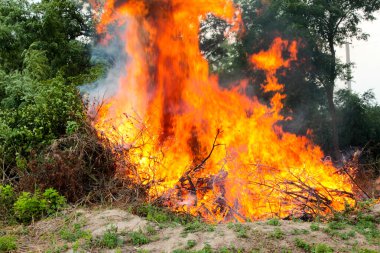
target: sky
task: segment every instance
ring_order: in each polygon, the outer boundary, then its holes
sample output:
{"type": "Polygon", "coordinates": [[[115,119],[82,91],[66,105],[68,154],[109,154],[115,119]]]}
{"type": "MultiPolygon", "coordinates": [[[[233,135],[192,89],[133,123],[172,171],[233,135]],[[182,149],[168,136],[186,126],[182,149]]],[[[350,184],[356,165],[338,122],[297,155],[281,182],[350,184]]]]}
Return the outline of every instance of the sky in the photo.
{"type": "MultiPolygon", "coordinates": [[[[353,72],[352,90],[362,93],[370,89],[373,89],[375,93],[377,101],[380,103],[380,11],[376,16],[377,20],[370,22],[363,22],[360,26],[364,32],[365,32],[371,35],[367,41],[353,41],[351,48],[351,60],[355,65],[353,72]]],[[[337,49],[337,53],[338,57],[345,62],[345,47],[337,49]]],[[[339,80],[338,85],[339,88],[345,88],[345,83],[339,80]]]]}

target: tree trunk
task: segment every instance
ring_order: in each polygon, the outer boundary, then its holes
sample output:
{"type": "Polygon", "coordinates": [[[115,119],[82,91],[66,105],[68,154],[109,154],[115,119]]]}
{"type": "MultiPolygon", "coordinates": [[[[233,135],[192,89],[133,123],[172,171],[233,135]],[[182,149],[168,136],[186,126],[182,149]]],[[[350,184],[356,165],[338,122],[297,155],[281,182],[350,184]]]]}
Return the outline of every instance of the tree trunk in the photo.
{"type": "Polygon", "coordinates": [[[335,81],[337,76],[336,71],[336,56],[333,36],[331,36],[329,40],[329,48],[331,55],[331,60],[327,84],[325,86],[327,98],[329,112],[331,119],[332,136],[333,148],[333,157],[339,165],[342,161],[342,157],[340,151],[339,143],[339,139],[337,127],[337,120],[336,109],[334,101],[334,95],[335,81]]]}

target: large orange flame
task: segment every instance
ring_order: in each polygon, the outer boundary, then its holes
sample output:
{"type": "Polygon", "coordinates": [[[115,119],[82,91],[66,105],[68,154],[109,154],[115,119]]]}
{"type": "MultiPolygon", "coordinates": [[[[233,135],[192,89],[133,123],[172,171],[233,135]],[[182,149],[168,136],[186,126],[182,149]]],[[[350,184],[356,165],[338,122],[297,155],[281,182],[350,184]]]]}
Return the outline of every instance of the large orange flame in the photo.
{"type": "Polygon", "coordinates": [[[125,26],[125,31],[120,35],[125,43],[125,51],[130,58],[125,68],[125,74],[119,81],[118,92],[101,107],[94,125],[101,136],[108,138],[115,147],[115,152],[125,160],[120,169],[124,169],[127,176],[140,183],[150,186],[149,194],[152,199],[161,198],[173,209],[200,215],[212,221],[259,219],[275,215],[283,217],[296,213],[316,211],[323,213],[329,212],[329,207],[341,211],[347,202],[351,203],[351,199],[344,197],[353,190],[346,176],[338,173],[331,163],[323,161],[324,153],[307,138],[284,132],[278,122],[284,119],[280,112],[283,107],[283,86],[275,76],[280,68],[288,68],[297,57],[297,43],[276,38],[268,51],[263,51],[250,57],[251,65],[266,72],[267,82],[261,86],[265,92],[274,93],[269,107],[245,95],[247,80],[229,89],[221,88],[218,84],[218,78],[210,75],[207,62],[200,52],[198,37],[201,20],[210,12],[228,22],[233,33],[241,26],[240,16],[232,1],[226,0],[137,0],[121,1],[109,0],[105,2],[98,33],[107,33],[108,25],[125,26]],[[283,59],[285,51],[288,58],[283,59]]]}

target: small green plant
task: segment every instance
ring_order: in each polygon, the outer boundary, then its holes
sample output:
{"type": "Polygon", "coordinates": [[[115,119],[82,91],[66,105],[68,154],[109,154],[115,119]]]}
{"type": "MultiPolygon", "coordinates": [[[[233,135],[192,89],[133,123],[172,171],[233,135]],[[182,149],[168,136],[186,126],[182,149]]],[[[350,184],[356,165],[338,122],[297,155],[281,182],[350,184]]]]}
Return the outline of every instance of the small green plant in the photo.
{"type": "Polygon", "coordinates": [[[153,226],[149,225],[146,227],[146,231],[148,235],[156,235],[157,233],[157,231],[153,226]]]}
{"type": "Polygon", "coordinates": [[[331,247],[325,244],[316,244],[312,249],[312,253],[333,253],[334,251],[331,247]]]}
{"type": "Polygon", "coordinates": [[[185,233],[192,233],[202,231],[207,232],[211,232],[215,231],[215,226],[202,222],[198,220],[194,220],[196,221],[189,223],[185,225],[184,230],[185,233]]]}
{"type": "Polygon", "coordinates": [[[293,229],[291,232],[292,235],[298,235],[309,234],[310,232],[308,230],[304,229],[293,229]]]}
{"type": "Polygon", "coordinates": [[[354,227],[355,231],[361,234],[371,243],[380,245],[380,231],[377,226],[377,222],[375,218],[373,216],[365,215],[359,215],[356,224],[354,224],[354,227]]]}
{"type": "Polygon", "coordinates": [[[87,239],[91,239],[91,233],[88,231],[86,231],[82,230],[82,225],[78,223],[76,223],[70,228],[66,227],[60,230],[60,235],[62,239],[68,242],[74,242],[78,240],[79,239],[83,238],[87,239]]]}
{"type": "Polygon", "coordinates": [[[240,223],[233,224],[235,223],[231,223],[226,226],[230,229],[231,229],[236,232],[239,238],[248,238],[248,231],[250,228],[246,225],[244,225],[240,223]]]}
{"type": "Polygon", "coordinates": [[[51,215],[64,208],[67,204],[65,197],[59,194],[55,189],[51,188],[45,190],[42,196],[46,203],[46,213],[49,215],[51,215]]]}
{"type": "Polygon", "coordinates": [[[42,194],[37,189],[33,194],[29,192],[22,192],[13,206],[14,213],[16,218],[20,221],[24,223],[28,223],[34,220],[40,219],[41,217],[51,215],[63,209],[66,205],[66,199],[57,192],[56,190],[49,188],[42,194]]]}
{"type": "Polygon", "coordinates": [[[107,229],[107,230],[102,237],[100,241],[100,245],[109,249],[114,249],[123,244],[123,242],[119,237],[118,233],[117,232],[117,227],[113,226],[110,227],[112,228],[107,229]]]}
{"type": "Polygon", "coordinates": [[[189,215],[184,215],[175,213],[165,209],[154,206],[150,204],[143,204],[145,205],[140,205],[132,209],[132,213],[136,214],[136,215],[144,217],[149,221],[154,222],[161,224],[167,225],[172,223],[176,223],[184,225],[195,220],[194,219],[193,217],[189,215]]]}
{"type": "Polygon", "coordinates": [[[7,252],[18,249],[17,248],[17,242],[16,244],[17,239],[15,237],[11,236],[0,236],[0,252],[7,252]]]}
{"type": "Polygon", "coordinates": [[[330,221],[332,222],[328,223],[328,228],[334,230],[342,230],[346,228],[347,224],[346,222],[342,221],[330,221]]]}
{"type": "Polygon", "coordinates": [[[196,246],[197,244],[198,243],[194,240],[189,240],[188,239],[186,248],[189,249],[190,249],[196,246]]]}
{"type": "Polygon", "coordinates": [[[46,209],[46,202],[41,199],[40,193],[37,191],[33,194],[32,194],[28,192],[22,192],[15,203],[14,202],[14,207],[13,207],[16,218],[20,221],[24,223],[28,223],[32,221],[33,220],[40,219],[46,209]]]}
{"type": "Polygon", "coordinates": [[[14,203],[16,199],[16,196],[12,186],[10,185],[0,185],[0,220],[7,221],[9,221],[10,216],[14,215],[13,214],[13,210],[12,208],[14,203]]]}
{"type": "Polygon", "coordinates": [[[268,226],[269,225],[274,226],[280,226],[281,224],[279,219],[278,218],[274,218],[267,221],[268,226]]]}
{"type": "Polygon", "coordinates": [[[319,231],[320,230],[320,226],[319,223],[313,223],[310,225],[310,229],[313,231],[319,231]]]}
{"type": "Polygon", "coordinates": [[[283,239],[284,237],[284,232],[279,228],[275,228],[274,232],[270,235],[272,238],[279,239],[283,239]]]}
{"type": "Polygon", "coordinates": [[[297,238],[295,240],[295,244],[298,248],[302,249],[307,252],[310,252],[312,247],[311,246],[311,245],[301,239],[297,238]]]}
{"type": "Polygon", "coordinates": [[[140,231],[136,232],[131,232],[129,235],[129,236],[131,240],[133,245],[142,245],[146,244],[150,242],[150,239],[144,234],[140,231]]]}

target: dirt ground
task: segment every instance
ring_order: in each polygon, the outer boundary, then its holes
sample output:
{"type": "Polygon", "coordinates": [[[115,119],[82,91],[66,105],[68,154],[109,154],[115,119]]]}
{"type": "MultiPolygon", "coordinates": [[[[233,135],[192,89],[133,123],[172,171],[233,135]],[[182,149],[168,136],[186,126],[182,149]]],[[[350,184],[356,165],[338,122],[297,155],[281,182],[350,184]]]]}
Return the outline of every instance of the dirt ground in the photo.
{"type": "MultiPolygon", "coordinates": [[[[352,232],[349,238],[333,235],[326,232],[327,224],[322,223],[313,229],[313,223],[298,221],[287,221],[283,220],[271,222],[259,222],[240,224],[228,224],[208,225],[196,224],[194,229],[178,224],[164,224],[148,221],[144,218],[133,215],[126,210],[118,209],[93,208],[89,209],[74,209],[58,216],[40,221],[28,226],[20,225],[6,228],[7,233],[18,235],[18,247],[17,252],[161,252],[207,252],[211,249],[215,252],[312,252],[313,250],[303,246],[301,242],[313,246],[322,244],[329,247],[332,251],[318,251],[322,252],[380,252],[380,246],[369,242],[362,234],[352,232]],[[114,249],[93,242],[99,241],[106,233],[112,229],[120,242],[114,249]],[[135,242],[130,238],[133,231],[138,235],[142,235],[149,238],[149,242],[135,242]]],[[[373,208],[371,215],[380,217],[380,204],[373,208]]],[[[347,227],[339,231],[340,234],[350,234],[352,227],[347,227]]]]}

